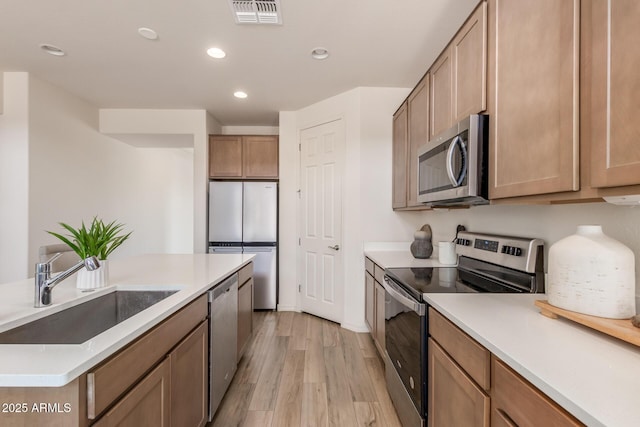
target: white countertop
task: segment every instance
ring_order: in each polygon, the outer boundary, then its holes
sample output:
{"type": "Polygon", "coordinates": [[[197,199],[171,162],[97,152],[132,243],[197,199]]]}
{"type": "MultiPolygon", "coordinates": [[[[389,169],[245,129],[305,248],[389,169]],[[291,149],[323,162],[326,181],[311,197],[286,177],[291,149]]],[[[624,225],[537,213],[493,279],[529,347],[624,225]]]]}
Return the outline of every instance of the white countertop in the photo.
{"type": "Polygon", "coordinates": [[[436,242],[434,245],[434,250],[430,258],[426,259],[422,259],[414,258],[409,249],[410,242],[372,242],[364,244],[364,254],[382,268],[398,268],[407,267],[411,268],[422,267],[450,267],[453,265],[443,265],[438,260],[438,247],[436,242]]]}
{"type": "Polygon", "coordinates": [[[551,319],[541,315],[533,301],[546,298],[545,294],[425,294],[427,302],[577,418],[589,426],[638,426],[640,422],[640,348],[626,343],[564,319],[551,319]]]}
{"type": "Polygon", "coordinates": [[[230,254],[212,254],[176,255],[161,254],[141,256],[109,261],[109,282],[113,285],[88,293],[75,288],[75,275],[57,285],[52,292],[53,305],[43,308],[33,308],[34,283],[32,279],[0,285],[0,332],[46,316],[113,291],[139,288],[150,289],[180,289],[176,293],[89,340],[78,345],[0,345],[0,386],[63,386],[128,344],[192,301],[233,272],[250,261],[256,255],[230,254]]]}

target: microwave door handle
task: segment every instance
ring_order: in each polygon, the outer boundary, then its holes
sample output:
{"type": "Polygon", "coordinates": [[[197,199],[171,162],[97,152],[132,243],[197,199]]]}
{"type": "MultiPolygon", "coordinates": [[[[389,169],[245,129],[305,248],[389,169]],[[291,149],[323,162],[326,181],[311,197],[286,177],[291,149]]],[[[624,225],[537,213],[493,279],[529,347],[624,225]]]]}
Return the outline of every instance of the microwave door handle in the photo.
{"type": "Polygon", "coordinates": [[[453,140],[449,147],[447,154],[447,159],[446,163],[447,173],[450,180],[454,188],[460,186],[466,175],[466,166],[465,166],[467,154],[463,141],[460,136],[456,136],[453,140]],[[453,157],[456,145],[460,144],[459,145],[462,152],[463,165],[462,172],[459,177],[455,177],[453,169],[453,157]]]}

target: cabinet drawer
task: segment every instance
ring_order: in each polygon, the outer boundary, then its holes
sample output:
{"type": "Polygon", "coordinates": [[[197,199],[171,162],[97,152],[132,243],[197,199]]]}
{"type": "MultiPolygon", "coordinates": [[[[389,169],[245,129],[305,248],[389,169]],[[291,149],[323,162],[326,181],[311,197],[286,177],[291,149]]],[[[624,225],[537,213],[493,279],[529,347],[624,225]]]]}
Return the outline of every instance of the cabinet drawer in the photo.
{"type": "Polygon", "coordinates": [[[87,389],[88,419],[94,419],[116,400],[121,395],[174,347],[181,340],[201,322],[206,318],[208,310],[207,303],[207,295],[203,295],[113,357],[87,374],[87,389]]]}
{"type": "Polygon", "coordinates": [[[373,276],[374,274],[374,264],[372,260],[366,257],[365,258],[365,270],[370,274],[373,276]]]}
{"type": "Polygon", "coordinates": [[[374,276],[375,280],[379,282],[381,285],[384,281],[384,273],[385,275],[384,269],[380,267],[376,264],[374,264],[374,276]]]}
{"type": "Polygon", "coordinates": [[[490,390],[490,352],[462,331],[456,326],[435,310],[431,308],[429,310],[429,333],[438,344],[463,368],[476,383],[486,390],[490,390]]]}
{"type": "Polygon", "coordinates": [[[239,288],[249,280],[253,275],[253,262],[250,262],[250,263],[241,268],[238,272],[238,278],[239,288]]]}
{"type": "Polygon", "coordinates": [[[492,419],[497,422],[491,424],[495,426],[508,425],[516,425],[520,427],[535,426],[581,426],[582,424],[544,394],[494,356],[492,356],[492,419]]]}

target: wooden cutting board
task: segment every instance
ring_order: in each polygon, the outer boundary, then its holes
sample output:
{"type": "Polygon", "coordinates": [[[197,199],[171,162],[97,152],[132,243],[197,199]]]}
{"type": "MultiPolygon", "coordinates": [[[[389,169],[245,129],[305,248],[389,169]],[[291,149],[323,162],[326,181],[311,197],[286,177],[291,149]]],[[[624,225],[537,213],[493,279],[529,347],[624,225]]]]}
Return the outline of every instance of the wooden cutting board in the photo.
{"type": "Polygon", "coordinates": [[[622,340],[640,347],[640,328],[634,327],[629,319],[611,319],[588,315],[562,309],[549,304],[547,300],[535,300],[535,305],[540,308],[541,314],[551,318],[555,318],[562,317],[622,340]]]}

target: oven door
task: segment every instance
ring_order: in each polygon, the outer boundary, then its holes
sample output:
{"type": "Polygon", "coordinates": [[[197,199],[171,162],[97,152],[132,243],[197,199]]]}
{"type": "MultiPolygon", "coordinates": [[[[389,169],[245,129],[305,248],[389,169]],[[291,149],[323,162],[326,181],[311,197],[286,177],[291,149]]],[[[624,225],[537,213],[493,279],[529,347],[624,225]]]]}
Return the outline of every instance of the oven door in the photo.
{"type": "Polygon", "coordinates": [[[404,387],[421,418],[426,418],[427,403],[427,366],[426,362],[427,340],[427,327],[426,304],[417,301],[411,297],[392,279],[385,277],[383,286],[385,290],[385,344],[388,357],[404,387]]]}

